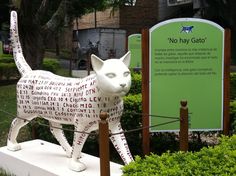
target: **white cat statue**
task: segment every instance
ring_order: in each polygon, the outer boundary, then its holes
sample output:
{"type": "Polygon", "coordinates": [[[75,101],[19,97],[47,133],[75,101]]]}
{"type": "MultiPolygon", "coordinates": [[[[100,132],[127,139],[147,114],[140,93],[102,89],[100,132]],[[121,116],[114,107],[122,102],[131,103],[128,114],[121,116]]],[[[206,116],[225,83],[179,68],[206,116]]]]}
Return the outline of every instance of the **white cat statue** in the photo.
{"type": "MultiPolygon", "coordinates": [[[[12,122],[9,132],[7,144],[7,148],[12,151],[16,151],[22,149],[16,140],[19,130],[31,120],[37,117],[41,117],[48,120],[50,124],[52,133],[65,151],[68,157],[70,157],[69,168],[75,171],[81,171],[86,169],[85,163],[80,163],[81,151],[90,131],[98,130],[99,116],[101,111],[108,112],[109,116],[107,120],[109,125],[109,129],[111,133],[118,133],[123,131],[121,127],[120,120],[123,110],[123,102],[122,97],[129,91],[131,84],[131,76],[128,68],[130,61],[130,51],[119,59],[111,59],[104,61],[94,55],[91,56],[91,61],[95,74],[86,77],[81,79],[77,78],[71,78],[59,76],[47,71],[37,70],[32,70],[29,66],[24,58],[19,38],[17,19],[17,12],[11,11],[11,23],[10,27],[11,33],[11,37],[13,48],[14,59],[22,78],[17,82],[17,116],[12,122]],[[76,131],[82,131],[87,133],[82,133],[74,132],[73,146],[70,146],[61,128],[63,124],[69,124],[74,125],[76,131]]],[[[117,134],[110,137],[110,138],[117,151],[126,165],[133,160],[133,159],[126,141],[124,134],[117,134]]]]}

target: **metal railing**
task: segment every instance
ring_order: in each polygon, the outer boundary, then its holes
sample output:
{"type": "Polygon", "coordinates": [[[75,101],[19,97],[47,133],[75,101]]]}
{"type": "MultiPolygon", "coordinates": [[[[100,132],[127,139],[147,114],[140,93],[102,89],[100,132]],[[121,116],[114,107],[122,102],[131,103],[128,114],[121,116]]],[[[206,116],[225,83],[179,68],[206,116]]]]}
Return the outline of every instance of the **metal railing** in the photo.
{"type": "MultiPolygon", "coordinates": [[[[181,104],[179,112],[180,116],[178,117],[163,116],[157,115],[146,114],[127,111],[123,113],[142,116],[145,115],[145,116],[149,116],[162,118],[171,119],[171,121],[166,122],[153,125],[149,126],[143,126],[135,128],[130,130],[126,130],[121,132],[115,133],[109,133],[109,125],[107,119],[109,119],[109,116],[107,112],[101,112],[100,114],[99,127],[99,146],[100,166],[100,170],[101,176],[109,176],[110,174],[109,150],[109,137],[113,135],[118,135],[124,133],[130,133],[143,130],[149,128],[166,125],[171,123],[180,122],[180,129],[179,136],[180,150],[183,151],[187,151],[188,149],[188,120],[189,114],[188,112],[187,101],[181,101],[180,105],[181,104]]],[[[90,135],[97,135],[96,133],[92,132],[89,133],[84,131],[80,131],[74,130],[67,128],[61,128],[45,124],[38,121],[33,121],[33,123],[37,123],[38,125],[43,126],[50,128],[60,129],[64,131],[68,131],[76,133],[82,133],[90,135]]],[[[27,122],[31,122],[30,120],[19,117],[16,116],[2,109],[0,109],[0,111],[12,117],[27,121],[27,122]]],[[[7,121],[5,121],[0,123],[0,124],[5,123],[10,123],[7,121]]]]}

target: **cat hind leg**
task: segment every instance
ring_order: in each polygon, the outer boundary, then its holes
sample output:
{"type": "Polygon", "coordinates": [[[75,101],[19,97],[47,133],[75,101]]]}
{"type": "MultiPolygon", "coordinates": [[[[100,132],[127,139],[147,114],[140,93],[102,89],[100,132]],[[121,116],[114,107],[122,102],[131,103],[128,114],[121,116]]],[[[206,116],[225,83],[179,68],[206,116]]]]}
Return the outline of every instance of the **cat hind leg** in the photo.
{"type": "Polygon", "coordinates": [[[67,157],[71,157],[72,153],[72,148],[66,138],[62,128],[62,125],[58,123],[50,121],[49,124],[50,122],[50,128],[51,132],[53,135],[57,140],[62,147],[63,149],[66,153],[67,157]]]}
{"type": "Polygon", "coordinates": [[[111,135],[110,139],[114,146],[117,151],[125,164],[128,164],[133,161],[133,158],[129,149],[125,136],[122,132],[123,132],[123,130],[120,123],[118,123],[116,124],[110,125],[109,127],[111,131],[114,135],[111,135]],[[121,133],[119,134],[114,134],[116,133],[121,133]]]}

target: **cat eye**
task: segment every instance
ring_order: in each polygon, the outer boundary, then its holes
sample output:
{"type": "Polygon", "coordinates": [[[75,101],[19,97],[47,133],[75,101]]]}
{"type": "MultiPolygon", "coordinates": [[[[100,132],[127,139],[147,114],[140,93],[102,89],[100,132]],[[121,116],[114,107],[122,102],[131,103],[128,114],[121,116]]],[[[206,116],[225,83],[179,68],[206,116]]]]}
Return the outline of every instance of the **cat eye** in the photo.
{"type": "Polygon", "coordinates": [[[126,73],[125,71],[123,75],[125,76],[123,77],[126,77],[130,75],[130,72],[128,71],[126,73]]]}
{"type": "Polygon", "coordinates": [[[114,73],[108,73],[105,75],[109,78],[113,78],[116,77],[116,74],[114,73]]]}

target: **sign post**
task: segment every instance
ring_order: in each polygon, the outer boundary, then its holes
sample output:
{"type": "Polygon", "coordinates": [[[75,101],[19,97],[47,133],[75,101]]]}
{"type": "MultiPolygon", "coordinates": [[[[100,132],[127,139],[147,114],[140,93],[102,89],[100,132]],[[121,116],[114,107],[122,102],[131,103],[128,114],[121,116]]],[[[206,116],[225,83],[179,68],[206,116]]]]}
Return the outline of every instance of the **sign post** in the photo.
{"type": "MultiPolygon", "coordinates": [[[[149,114],[164,115],[174,117],[178,117],[178,104],[179,100],[184,99],[188,100],[188,106],[191,113],[190,120],[191,125],[190,130],[195,131],[208,131],[223,130],[223,105],[224,99],[223,95],[224,89],[224,29],[215,23],[207,20],[188,18],[181,18],[179,19],[168,20],[154,26],[150,30],[150,56],[149,54],[150,62],[149,67],[150,83],[149,94],[150,100],[149,114]]],[[[151,132],[160,131],[179,131],[179,123],[173,123],[161,127],[151,128],[151,132]]],[[[168,119],[154,118],[150,118],[150,124],[153,125],[159,123],[163,123],[168,121],[168,119]]]]}
{"type": "Polygon", "coordinates": [[[156,116],[175,117],[179,117],[178,104],[180,100],[188,100],[189,116],[189,131],[215,131],[222,130],[225,135],[229,135],[229,95],[230,73],[231,44],[231,34],[229,29],[224,30],[222,27],[215,23],[207,20],[190,18],[181,18],[164,21],[154,26],[149,30],[145,29],[142,32],[142,82],[143,126],[155,126],[149,129],[143,129],[143,148],[144,154],[150,153],[149,132],[164,132],[179,131],[180,122],[171,123],[162,126],[156,126],[157,124],[163,124],[169,122],[168,118],[148,117],[148,113],[156,116]]]}
{"type": "Polygon", "coordinates": [[[225,32],[225,36],[224,56],[224,115],[223,130],[223,134],[225,135],[229,135],[230,123],[230,117],[229,113],[230,105],[230,68],[231,50],[231,33],[230,29],[226,29],[225,32]]]}
{"type": "MultiPolygon", "coordinates": [[[[149,58],[149,30],[147,29],[143,29],[142,32],[142,74],[142,110],[143,114],[142,119],[142,125],[145,126],[149,126],[149,116],[147,115],[149,112],[149,58]]],[[[142,133],[142,145],[143,153],[144,155],[148,155],[150,152],[150,142],[149,129],[147,128],[143,128],[142,133]]]]}

